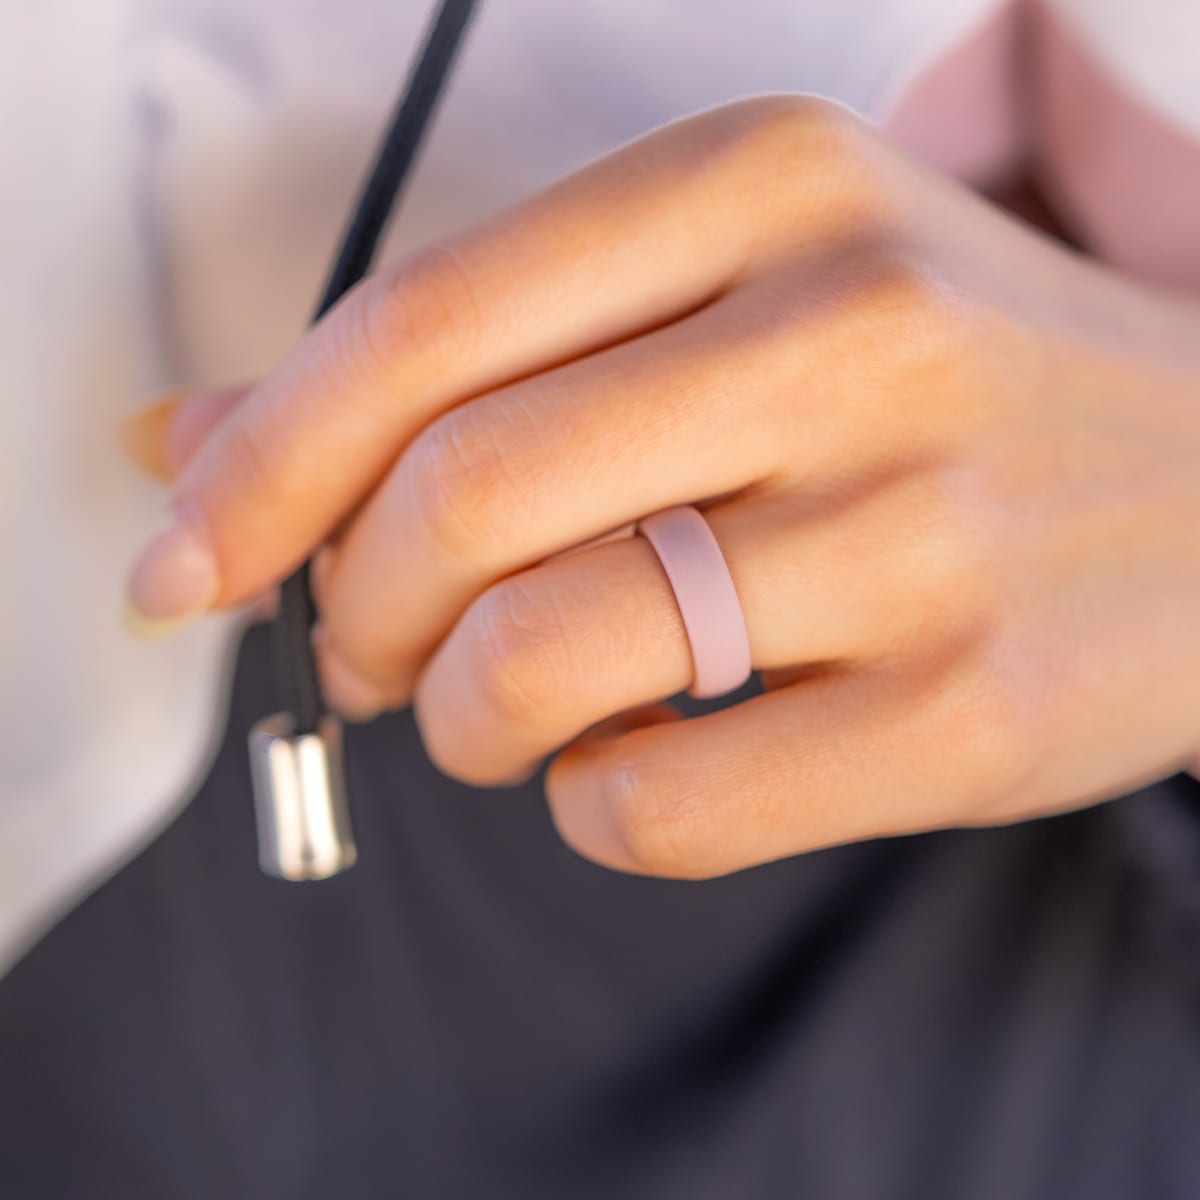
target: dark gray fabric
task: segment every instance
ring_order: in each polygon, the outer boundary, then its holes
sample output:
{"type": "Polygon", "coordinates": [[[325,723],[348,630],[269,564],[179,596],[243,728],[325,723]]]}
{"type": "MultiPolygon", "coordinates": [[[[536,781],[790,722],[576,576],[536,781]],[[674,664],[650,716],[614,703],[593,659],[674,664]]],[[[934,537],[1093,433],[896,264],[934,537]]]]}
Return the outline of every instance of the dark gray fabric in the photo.
{"type": "Polygon", "coordinates": [[[700,885],[626,878],[583,863],[556,841],[536,784],[508,793],[477,793],[440,778],[426,762],[407,715],[351,732],[349,761],[363,860],[352,873],[321,885],[285,885],[257,875],[244,747],[247,724],[271,708],[264,636],[256,630],[243,648],[228,739],[208,780],[184,815],[124,871],[78,908],[0,986],[0,1197],[24,1200],[316,1200],[397,1197],[835,1198],[839,1200],[1190,1200],[1200,1194],[1200,1003],[1190,972],[1188,906],[1170,888],[1172,868],[1185,886],[1196,784],[1175,779],[1118,804],[1009,829],[941,834],[833,850],[700,885]]]}

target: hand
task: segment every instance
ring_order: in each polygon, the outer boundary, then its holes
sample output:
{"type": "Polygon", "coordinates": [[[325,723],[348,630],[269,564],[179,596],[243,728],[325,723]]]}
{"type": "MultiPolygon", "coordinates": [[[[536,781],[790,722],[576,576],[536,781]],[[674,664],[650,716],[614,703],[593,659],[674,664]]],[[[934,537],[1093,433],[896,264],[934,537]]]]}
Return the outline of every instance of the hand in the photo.
{"type": "Polygon", "coordinates": [[[477,785],[511,780],[565,745],[548,771],[549,804],[563,837],[585,855],[620,869],[686,877],[708,876],[832,843],[928,828],[1005,822],[1088,803],[1177,768],[1200,733],[1200,309],[1187,298],[1154,293],[1072,253],[900,154],[844,108],[811,98],[775,97],[737,103],[661,129],[489,222],[382,271],[348,296],[272,375],[244,394],[194,399],[173,422],[186,461],[173,486],[177,524],[153,543],[135,570],[130,594],[146,616],[163,620],[240,602],[283,576],[319,545],[320,662],[335,703],[359,709],[413,704],[430,755],[446,772],[477,785]],[[692,665],[676,604],[655,555],[640,537],[551,556],[641,516],[683,502],[702,506],[731,567],[766,694],[687,722],[659,702],[689,685],[692,665]]]}

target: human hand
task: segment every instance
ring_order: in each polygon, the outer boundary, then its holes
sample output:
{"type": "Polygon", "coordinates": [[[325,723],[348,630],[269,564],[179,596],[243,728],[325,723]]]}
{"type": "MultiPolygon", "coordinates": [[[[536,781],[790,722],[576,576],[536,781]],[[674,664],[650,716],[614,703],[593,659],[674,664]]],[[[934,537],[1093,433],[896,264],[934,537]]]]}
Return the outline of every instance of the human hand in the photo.
{"type": "Polygon", "coordinates": [[[684,877],[708,876],[832,843],[928,828],[1006,822],[1087,803],[1170,771],[1186,760],[1200,729],[1200,390],[1200,308],[1186,299],[1147,290],[1071,253],[901,154],[844,108],[808,97],[771,97],[729,105],[659,130],[483,225],[378,272],[307,334],[280,368],[244,395],[193,398],[174,419],[176,525],[147,548],[130,589],[144,616],[164,620],[238,603],[281,578],[318,547],[319,660],[333,703],[358,712],[412,703],[430,756],[449,773],[477,785],[508,781],[561,748],[546,777],[550,806],[562,836],[585,855],[620,869],[684,877]],[[679,503],[701,506],[731,568],[766,694],[686,722],[659,701],[689,685],[693,665],[675,601],[656,557],[641,537],[554,555],[641,516],[679,503]]]}

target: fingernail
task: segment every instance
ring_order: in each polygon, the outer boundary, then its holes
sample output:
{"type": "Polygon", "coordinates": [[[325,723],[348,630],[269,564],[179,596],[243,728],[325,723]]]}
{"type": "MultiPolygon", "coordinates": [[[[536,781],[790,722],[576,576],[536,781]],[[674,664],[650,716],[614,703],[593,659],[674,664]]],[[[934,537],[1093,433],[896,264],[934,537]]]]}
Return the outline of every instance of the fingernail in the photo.
{"type": "Polygon", "coordinates": [[[209,610],[219,590],[218,565],[198,515],[190,505],[182,505],[176,508],[174,523],[155,537],[144,549],[135,564],[130,577],[126,623],[131,632],[140,637],[162,636],[209,610]]]}
{"type": "Polygon", "coordinates": [[[181,395],[176,393],[167,396],[124,421],[119,430],[121,443],[130,460],[153,478],[161,482],[169,482],[174,476],[169,448],[171,425],[181,403],[181,395]]]}

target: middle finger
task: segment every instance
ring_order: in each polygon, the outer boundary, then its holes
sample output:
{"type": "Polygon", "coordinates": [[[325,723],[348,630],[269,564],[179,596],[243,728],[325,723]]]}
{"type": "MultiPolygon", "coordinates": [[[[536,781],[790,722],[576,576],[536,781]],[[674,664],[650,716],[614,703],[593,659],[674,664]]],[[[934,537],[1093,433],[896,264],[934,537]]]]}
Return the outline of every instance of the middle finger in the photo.
{"type": "MultiPolygon", "coordinates": [[[[473,599],[497,581],[626,522],[670,506],[734,494],[769,477],[785,466],[781,422],[795,419],[784,397],[797,378],[814,379],[817,373],[800,370],[806,339],[779,337],[779,318],[731,297],[680,323],[480,398],[435,421],[412,445],[348,529],[329,570],[322,596],[322,619],[345,662],[368,680],[401,699],[434,648],[473,599]]],[[[812,466],[834,452],[845,422],[838,405],[805,395],[804,454],[812,466]]],[[[805,469],[791,445],[788,472],[805,469]]]]}

